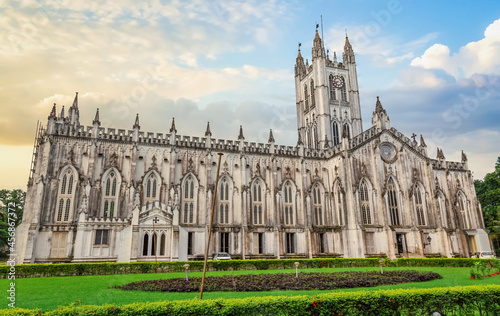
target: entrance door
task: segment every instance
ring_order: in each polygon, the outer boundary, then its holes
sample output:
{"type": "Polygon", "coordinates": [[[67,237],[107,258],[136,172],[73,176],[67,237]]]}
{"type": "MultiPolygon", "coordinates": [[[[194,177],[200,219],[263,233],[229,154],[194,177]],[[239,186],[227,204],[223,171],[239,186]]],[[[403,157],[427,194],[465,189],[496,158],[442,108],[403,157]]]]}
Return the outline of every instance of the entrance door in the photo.
{"type": "Polygon", "coordinates": [[[64,258],[66,255],[66,246],[68,234],[68,232],[54,232],[53,231],[52,238],[51,258],[64,258]]]}
{"type": "Polygon", "coordinates": [[[477,252],[477,247],[475,237],[474,235],[470,235],[469,237],[469,241],[470,253],[475,254],[473,253],[477,252]]]}
{"type": "Polygon", "coordinates": [[[396,236],[397,250],[399,255],[400,253],[400,255],[405,252],[404,251],[405,235],[403,234],[397,233],[396,236]]]}

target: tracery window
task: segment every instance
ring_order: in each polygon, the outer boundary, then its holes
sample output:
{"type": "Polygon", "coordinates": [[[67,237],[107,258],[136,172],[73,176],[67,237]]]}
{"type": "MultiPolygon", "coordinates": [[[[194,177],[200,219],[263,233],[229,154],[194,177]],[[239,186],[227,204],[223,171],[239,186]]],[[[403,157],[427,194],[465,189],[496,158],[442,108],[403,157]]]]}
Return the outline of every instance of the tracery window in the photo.
{"type": "Polygon", "coordinates": [[[55,221],[58,222],[68,222],[73,209],[74,201],[74,192],[73,188],[76,187],[77,182],[77,178],[73,171],[71,167],[67,167],[61,172],[60,179],[59,192],[57,200],[56,216],[55,221]]]}
{"type": "Polygon", "coordinates": [[[323,225],[323,214],[321,198],[321,190],[318,184],[313,189],[312,194],[313,192],[313,201],[314,221],[315,225],[323,225]]]}
{"type": "Polygon", "coordinates": [[[311,107],[314,107],[315,105],[315,93],[314,82],[312,78],[310,82],[311,96],[311,107]]]}
{"type": "Polygon", "coordinates": [[[229,197],[229,184],[226,178],[223,178],[220,185],[219,192],[219,223],[224,224],[228,224],[229,222],[229,208],[230,204],[229,197]]]}
{"type": "Polygon", "coordinates": [[[330,98],[332,100],[336,100],[336,90],[333,81],[333,76],[331,73],[329,77],[329,82],[330,98]]]}
{"type": "Polygon", "coordinates": [[[119,185],[120,180],[116,171],[112,169],[112,170],[105,174],[103,190],[102,217],[105,218],[112,218],[117,216],[116,212],[118,200],[117,188],[119,185]]]}
{"type": "Polygon", "coordinates": [[[394,182],[394,181],[391,177],[388,181],[388,191],[387,189],[388,198],[389,210],[391,222],[392,225],[400,225],[400,219],[398,206],[398,202],[396,188],[394,182]]]}
{"type": "Polygon", "coordinates": [[[308,110],[309,108],[309,97],[308,93],[307,84],[304,84],[304,90],[305,106],[305,110],[308,110]]]}
{"type": "Polygon", "coordinates": [[[185,223],[193,223],[194,221],[194,210],[195,202],[194,183],[194,179],[192,175],[188,175],[184,183],[184,191],[183,208],[183,212],[184,216],[183,221],[185,223]]]}
{"type": "Polygon", "coordinates": [[[339,144],[340,142],[339,131],[338,124],[335,120],[332,125],[333,131],[333,145],[335,146],[339,144]]]}
{"type": "Polygon", "coordinates": [[[258,225],[262,225],[263,223],[263,195],[261,182],[258,178],[254,183],[252,189],[252,196],[253,218],[253,224],[258,225]]]}
{"type": "Polygon", "coordinates": [[[294,200],[292,194],[292,186],[291,184],[288,180],[284,185],[283,189],[284,201],[283,205],[284,211],[285,225],[293,225],[294,223],[294,200]]]}
{"type": "Polygon", "coordinates": [[[417,225],[420,226],[424,226],[425,224],[425,219],[421,192],[419,187],[415,185],[414,193],[414,197],[415,209],[417,217],[417,225]]]}
{"type": "Polygon", "coordinates": [[[365,180],[362,180],[359,191],[360,197],[361,212],[363,225],[368,225],[372,224],[370,209],[370,205],[367,184],[365,180]]]}

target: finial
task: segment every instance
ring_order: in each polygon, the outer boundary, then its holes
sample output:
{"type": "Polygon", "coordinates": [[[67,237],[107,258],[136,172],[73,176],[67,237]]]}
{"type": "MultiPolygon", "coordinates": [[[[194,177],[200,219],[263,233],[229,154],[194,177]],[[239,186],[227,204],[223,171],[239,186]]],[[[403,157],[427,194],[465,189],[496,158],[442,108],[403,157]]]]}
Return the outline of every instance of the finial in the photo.
{"type": "Polygon", "coordinates": [[[377,99],[375,111],[376,113],[385,112],[379,99],[379,96],[377,96],[377,99]]]}
{"type": "Polygon", "coordinates": [[[270,129],[270,132],[268,142],[271,143],[271,142],[274,143],[275,141],[275,140],[273,136],[272,129],[270,129]]]}
{"type": "Polygon", "coordinates": [[[133,126],[134,130],[135,128],[140,129],[139,119],[139,115],[137,112],[135,122],[133,126]]]}
{"type": "Polygon", "coordinates": [[[238,140],[243,140],[245,139],[243,135],[242,125],[240,125],[239,135],[238,136],[238,140]]]}
{"type": "Polygon", "coordinates": [[[207,137],[212,135],[210,128],[209,122],[207,122],[207,126],[205,134],[206,137],[207,135],[207,137]]]}
{"type": "Polygon", "coordinates": [[[299,41],[298,46],[298,51],[300,52],[301,43],[299,41]]]}
{"type": "Polygon", "coordinates": [[[171,126],[170,131],[170,133],[174,133],[173,132],[177,133],[177,131],[175,125],[175,118],[173,117],[171,126]]]}
{"type": "Polygon", "coordinates": [[[64,118],[64,106],[62,106],[62,109],[60,113],[60,118],[64,118]]]}
{"type": "Polygon", "coordinates": [[[467,161],[467,157],[463,150],[461,152],[462,157],[461,158],[462,162],[463,162],[467,161]]]}
{"type": "Polygon", "coordinates": [[[77,110],[78,106],[78,92],[76,92],[76,93],[73,104],[72,103],[72,108],[76,108],[77,110]]]}
{"type": "Polygon", "coordinates": [[[95,117],[92,124],[94,125],[96,124],[100,126],[99,113],[99,108],[97,108],[96,112],[95,117]]]}

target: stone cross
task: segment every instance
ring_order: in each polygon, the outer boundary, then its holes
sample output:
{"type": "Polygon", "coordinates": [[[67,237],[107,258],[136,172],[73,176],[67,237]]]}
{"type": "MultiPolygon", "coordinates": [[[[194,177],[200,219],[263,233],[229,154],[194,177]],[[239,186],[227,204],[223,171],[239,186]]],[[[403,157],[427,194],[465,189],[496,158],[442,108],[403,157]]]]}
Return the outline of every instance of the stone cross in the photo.
{"type": "Polygon", "coordinates": [[[414,133],[412,133],[411,137],[415,143],[417,135],[414,133]]]}

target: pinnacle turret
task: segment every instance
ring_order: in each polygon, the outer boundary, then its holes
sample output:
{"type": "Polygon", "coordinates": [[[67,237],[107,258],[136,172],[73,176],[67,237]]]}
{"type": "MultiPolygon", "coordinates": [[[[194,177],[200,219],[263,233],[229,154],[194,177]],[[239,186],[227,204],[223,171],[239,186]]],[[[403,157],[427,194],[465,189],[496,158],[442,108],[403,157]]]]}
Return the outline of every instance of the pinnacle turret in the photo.
{"type": "Polygon", "coordinates": [[[270,132],[268,142],[270,143],[274,143],[275,141],[274,137],[273,136],[272,129],[270,129],[270,132]]]}
{"type": "Polygon", "coordinates": [[[94,120],[93,121],[93,125],[96,125],[96,123],[99,127],[101,123],[100,124],[99,113],[99,108],[97,108],[94,120]]]}
{"type": "Polygon", "coordinates": [[[386,114],[386,112],[384,108],[383,108],[381,103],[379,99],[379,96],[377,96],[377,100],[376,104],[375,113],[380,113],[382,112],[386,114]]]}
{"type": "Polygon", "coordinates": [[[420,138],[420,146],[423,147],[427,147],[423,137],[421,133],[420,138]]]}
{"type": "Polygon", "coordinates": [[[135,122],[133,126],[134,130],[135,128],[140,129],[139,118],[139,116],[137,112],[135,122]]]}
{"type": "Polygon", "coordinates": [[[173,117],[171,126],[170,131],[170,133],[177,133],[177,131],[175,125],[175,118],[173,117]]]}
{"type": "Polygon", "coordinates": [[[304,58],[302,57],[300,49],[301,43],[299,43],[298,54],[296,59],[295,70],[295,74],[296,76],[300,75],[304,75],[306,71],[306,67],[304,63],[304,58]]]}
{"type": "Polygon", "coordinates": [[[206,136],[208,137],[212,135],[210,128],[209,122],[207,122],[207,126],[206,130],[205,135],[206,136]]]}
{"type": "Polygon", "coordinates": [[[62,107],[59,118],[62,119],[64,119],[65,114],[64,107],[63,105],[62,107]]]}
{"type": "Polygon", "coordinates": [[[243,140],[245,139],[243,135],[243,130],[241,124],[240,127],[239,133],[238,137],[238,140],[243,140]]]}
{"type": "Polygon", "coordinates": [[[71,108],[78,110],[78,92],[76,92],[76,93],[73,104],[72,104],[71,108]]]}
{"type": "Polygon", "coordinates": [[[48,118],[50,119],[51,118],[56,118],[56,103],[54,103],[50,114],[48,118]]]}
{"type": "Polygon", "coordinates": [[[355,63],[355,59],[354,52],[350,43],[347,35],[346,34],[345,46],[344,44],[343,62],[344,64],[351,63],[355,63]]]}

